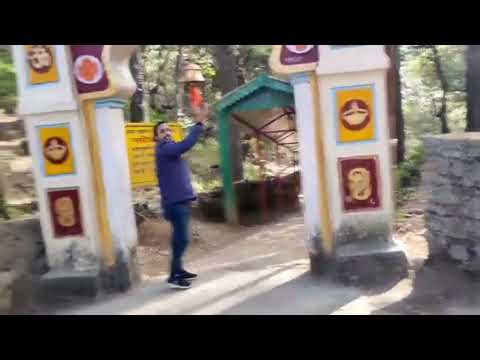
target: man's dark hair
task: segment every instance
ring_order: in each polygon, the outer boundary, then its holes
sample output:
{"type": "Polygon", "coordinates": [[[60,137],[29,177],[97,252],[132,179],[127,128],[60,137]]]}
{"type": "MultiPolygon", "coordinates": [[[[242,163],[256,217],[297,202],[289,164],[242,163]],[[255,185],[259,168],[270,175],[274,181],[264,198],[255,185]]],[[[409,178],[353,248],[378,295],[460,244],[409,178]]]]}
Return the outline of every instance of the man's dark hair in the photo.
{"type": "Polygon", "coordinates": [[[158,137],[158,128],[162,125],[167,123],[164,121],[159,121],[154,127],[153,131],[154,131],[153,137],[154,141],[158,141],[159,140],[158,137]]]}

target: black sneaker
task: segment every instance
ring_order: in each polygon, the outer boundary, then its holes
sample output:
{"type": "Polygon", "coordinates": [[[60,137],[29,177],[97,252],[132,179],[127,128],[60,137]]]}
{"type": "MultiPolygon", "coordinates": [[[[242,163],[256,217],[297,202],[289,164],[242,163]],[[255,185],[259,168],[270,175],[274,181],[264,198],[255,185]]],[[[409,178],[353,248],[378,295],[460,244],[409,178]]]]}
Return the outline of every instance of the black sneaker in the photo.
{"type": "Polygon", "coordinates": [[[191,286],[190,282],[182,278],[174,278],[168,280],[168,285],[169,283],[170,288],[175,289],[189,289],[191,286]]]}
{"type": "Polygon", "coordinates": [[[198,277],[198,275],[196,274],[194,274],[184,270],[179,275],[179,277],[185,280],[192,281],[192,280],[196,280],[198,277]]]}

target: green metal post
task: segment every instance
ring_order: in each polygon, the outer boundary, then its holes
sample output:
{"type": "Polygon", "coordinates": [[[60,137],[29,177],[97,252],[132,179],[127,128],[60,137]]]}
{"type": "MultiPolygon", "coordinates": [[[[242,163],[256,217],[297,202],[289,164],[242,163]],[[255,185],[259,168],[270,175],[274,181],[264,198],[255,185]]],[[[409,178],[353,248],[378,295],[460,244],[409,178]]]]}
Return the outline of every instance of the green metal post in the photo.
{"type": "Polygon", "coordinates": [[[217,118],[219,121],[219,140],[222,171],[223,176],[224,196],[225,215],[228,223],[235,225],[239,223],[238,214],[238,210],[234,188],[233,179],[229,136],[230,120],[230,114],[227,110],[222,110],[217,114],[217,118]]]}

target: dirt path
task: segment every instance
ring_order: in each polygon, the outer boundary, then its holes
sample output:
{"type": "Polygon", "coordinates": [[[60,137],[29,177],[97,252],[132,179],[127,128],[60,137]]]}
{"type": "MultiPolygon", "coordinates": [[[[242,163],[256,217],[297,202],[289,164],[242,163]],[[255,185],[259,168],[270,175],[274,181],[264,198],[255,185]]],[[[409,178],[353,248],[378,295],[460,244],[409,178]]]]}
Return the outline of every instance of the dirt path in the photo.
{"type": "MultiPolygon", "coordinates": [[[[274,224],[269,225],[245,227],[245,226],[234,227],[221,223],[212,223],[206,222],[196,219],[192,219],[192,242],[185,257],[185,263],[188,265],[228,247],[235,246],[240,250],[251,246],[251,243],[247,240],[260,234],[266,229],[271,227],[278,229],[284,224],[288,224],[293,221],[298,233],[290,234],[295,238],[301,238],[303,229],[303,220],[300,213],[290,214],[285,216],[274,224]]],[[[138,253],[140,268],[143,280],[161,277],[166,275],[168,271],[169,259],[170,225],[163,220],[149,220],[141,226],[139,233],[139,244],[138,253]]],[[[252,254],[259,254],[256,251],[252,254]]],[[[267,236],[270,234],[263,234],[267,236]]]]}
{"type": "Polygon", "coordinates": [[[428,198],[428,194],[424,188],[420,187],[416,192],[412,194],[407,203],[400,207],[397,211],[397,219],[394,227],[395,233],[394,235],[397,241],[404,246],[411,266],[410,271],[417,271],[423,266],[425,261],[428,257],[428,246],[425,237],[425,219],[424,214],[427,204],[428,198]]]}
{"type": "MultiPolygon", "coordinates": [[[[326,277],[314,278],[310,275],[309,262],[304,244],[305,231],[301,214],[289,215],[274,224],[249,228],[233,229],[225,225],[197,223],[198,236],[187,257],[188,267],[202,276],[188,292],[173,292],[165,285],[168,241],[144,246],[149,237],[147,230],[142,233],[143,244],[140,248],[140,258],[146,279],[141,285],[128,293],[93,305],[67,311],[62,314],[113,314],[134,315],[157,314],[288,314],[297,315],[320,314],[371,314],[402,300],[411,293],[411,280],[407,279],[396,286],[380,294],[363,289],[343,286],[326,277]],[[164,252],[160,257],[157,251],[164,252]]],[[[157,238],[160,230],[149,223],[151,234],[155,233],[157,238]]],[[[166,239],[168,239],[168,227],[161,224],[166,239]]],[[[414,252],[414,245],[409,252],[414,252]]]]}
{"type": "MultiPolygon", "coordinates": [[[[297,269],[305,284],[301,285],[294,282],[280,285],[281,292],[298,291],[297,287],[312,286],[307,279],[309,270],[307,255],[303,243],[304,237],[303,217],[299,214],[287,216],[273,225],[233,228],[225,224],[207,223],[197,220],[193,221],[193,242],[186,257],[186,263],[201,271],[245,271],[265,269],[297,261],[297,269]],[[225,267],[216,265],[231,264],[225,267]]],[[[321,307],[320,303],[300,309],[285,305],[285,311],[278,307],[276,301],[272,300],[276,305],[276,312],[313,313],[354,314],[389,313],[402,313],[407,309],[380,310],[407,298],[411,294],[416,273],[421,269],[428,255],[428,249],[424,235],[424,212],[427,195],[420,188],[398,212],[397,221],[395,225],[395,237],[404,247],[410,262],[409,278],[380,294],[375,290],[345,288],[338,284],[332,284],[324,279],[318,291],[323,294],[308,293],[304,294],[306,303],[310,304],[316,295],[329,303],[321,307]]],[[[139,259],[144,280],[155,282],[166,276],[168,269],[170,228],[163,220],[148,221],[140,231],[139,259]]],[[[268,301],[270,294],[267,299],[251,300],[225,311],[236,313],[269,313],[267,309],[262,309],[263,304],[272,304],[268,301]]],[[[170,311],[161,306],[162,311],[170,311]]],[[[247,292],[243,297],[248,298],[247,292]]]]}
{"type": "Polygon", "coordinates": [[[303,244],[305,233],[301,214],[290,215],[274,224],[264,226],[232,228],[222,224],[211,224],[195,221],[194,226],[195,239],[186,259],[189,268],[200,273],[201,277],[188,292],[171,292],[165,283],[168,260],[168,226],[163,223],[148,224],[142,231],[142,244],[139,250],[141,265],[145,280],[140,286],[127,293],[89,306],[68,310],[62,314],[117,314],[132,315],[155,314],[294,314],[373,315],[454,314],[480,314],[480,284],[473,282],[449,263],[441,262],[435,265],[425,264],[428,254],[427,246],[424,236],[424,209],[428,195],[420,188],[405,206],[399,208],[395,237],[404,247],[410,262],[409,276],[389,289],[377,290],[346,287],[325,277],[314,278],[310,275],[307,254],[303,244]]]}
{"type": "MultiPolygon", "coordinates": [[[[186,260],[188,268],[202,275],[194,287],[186,292],[172,292],[165,284],[167,264],[167,256],[157,256],[153,247],[140,246],[140,257],[143,271],[147,274],[142,284],[128,293],[94,305],[71,310],[63,313],[70,314],[171,314],[272,313],[291,313],[291,291],[308,291],[308,305],[316,308],[322,304],[318,299],[326,284],[310,287],[308,274],[309,264],[303,241],[305,235],[302,214],[294,214],[284,218],[273,224],[248,228],[233,229],[225,225],[198,223],[199,238],[194,242],[186,260]],[[275,294],[279,289],[283,292],[279,298],[275,294]]],[[[312,313],[317,313],[310,308],[299,307],[298,311],[312,313]]],[[[328,302],[339,301],[333,298],[323,300],[328,302]]],[[[165,244],[157,244],[157,248],[165,248],[165,244]]],[[[335,308],[336,304],[329,303],[329,307],[335,308]]]]}
{"type": "MultiPolygon", "coordinates": [[[[427,194],[420,188],[410,199],[407,203],[398,210],[397,219],[395,226],[395,237],[404,246],[412,266],[410,270],[415,271],[421,268],[428,255],[428,249],[425,238],[424,212],[427,194]]],[[[233,227],[220,223],[210,223],[195,219],[192,222],[193,241],[186,256],[186,264],[191,263],[226,247],[236,244],[240,247],[247,246],[242,243],[248,237],[262,232],[264,228],[271,226],[233,227]]],[[[170,232],[170,225],[162,219],[149,220],[142,225],[139,232],[139,241],[140,245],[138,251],[141,271],[144,280],[166,275],[168,268],[170,232]]],[[[289,221],[293,218],[301,220],[298,225],[302,224],[301,213],[284,216],[283,222],[289,221]]],[[[274,226],[282,224],[280,219],[274,226]]],[[[295,237],[302,236],[298,232],[295,237]]]]}

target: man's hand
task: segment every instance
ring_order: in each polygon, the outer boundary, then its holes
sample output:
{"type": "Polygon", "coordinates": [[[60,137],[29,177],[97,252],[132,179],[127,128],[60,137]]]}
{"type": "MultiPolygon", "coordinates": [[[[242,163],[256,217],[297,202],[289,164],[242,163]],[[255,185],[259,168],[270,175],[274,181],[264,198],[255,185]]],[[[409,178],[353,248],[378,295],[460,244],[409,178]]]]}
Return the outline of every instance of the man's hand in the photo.
{"type": "Polygon", "coordinates": [[[208,120],[209,114],[209,110],[208,105],[204,104],[203,108],[196,107],[192,108],[192,113],[194,117],[196,122],[203,124],[208,120]]]}

